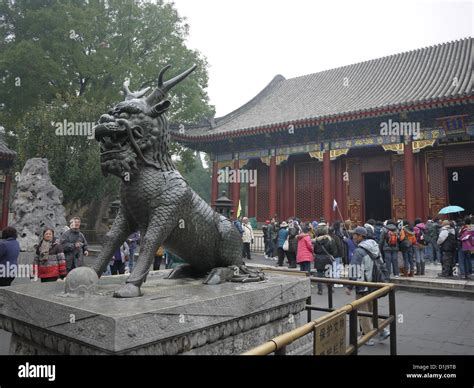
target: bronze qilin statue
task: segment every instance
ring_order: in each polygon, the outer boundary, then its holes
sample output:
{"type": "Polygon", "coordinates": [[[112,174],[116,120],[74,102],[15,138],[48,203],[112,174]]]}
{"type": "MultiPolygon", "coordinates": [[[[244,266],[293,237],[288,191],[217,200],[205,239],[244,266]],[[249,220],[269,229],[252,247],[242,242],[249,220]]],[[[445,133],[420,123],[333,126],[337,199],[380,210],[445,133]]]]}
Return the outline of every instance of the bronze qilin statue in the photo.
{"type": "Polygon", "coordinates": [[[158,87],[149,94],[150,87],[134,93],[129,90],[128,84],[124,84],[125,100],[101,116],[95,128],[95,138],[100,144],[100,163],[104,175],[112,174],[122,178],[121,189],[121,206],[111,229],[106,235],[102,249],[93,268],[100,278],[114,253],[132,232],[139,230],[142,236],[139,257],[124,285],[114,293],[115,297],[129,298],[143,295],[140,288],[147,276],[157,250],[161,245],[186,261],[170,273],[169,278],[175,278],[207,276],[204,283],[215,284],[226,281],[258,281],[264,278],[263,274],[245,267],[242,258],[242,244],[240,234],[231,221],[216,212],[193,191],[175,167],[169,151],[170,133],[166,113],[171,103],[166,98],[168,91],[195,70],[195,65],[183,73],[163,83],[164,72],[171,66],[164,67],[158,75],[158,87]]]}

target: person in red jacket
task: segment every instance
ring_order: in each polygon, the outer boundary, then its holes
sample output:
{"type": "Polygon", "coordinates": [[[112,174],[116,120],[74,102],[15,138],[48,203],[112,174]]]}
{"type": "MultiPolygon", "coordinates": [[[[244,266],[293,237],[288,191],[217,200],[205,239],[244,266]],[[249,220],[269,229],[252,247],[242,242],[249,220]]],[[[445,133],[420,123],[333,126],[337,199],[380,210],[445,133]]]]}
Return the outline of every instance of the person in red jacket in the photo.
{"type": "Polygon", "coordinates": [[[45,229],[41,240],[37,246],[34,262],[34,268],[35,272],[42,282],[56,281],[59,277],[64,278],[66,275],[66,263],[62,245],[60,244],[58,239],[54,237],[54,230],[50,229],[45,229]]]}
{"type": "Polygon", "coordinates": [[[298,242],[297,249],[297,254],[296,261],[299,265],[301,271],[309,273],[311,268],[311,264],[314,260],[313,251],[313,244],[311,238],[309,234],[310,229],[308,225],[303,226],[303,233],[297,235],[298,242]]]}

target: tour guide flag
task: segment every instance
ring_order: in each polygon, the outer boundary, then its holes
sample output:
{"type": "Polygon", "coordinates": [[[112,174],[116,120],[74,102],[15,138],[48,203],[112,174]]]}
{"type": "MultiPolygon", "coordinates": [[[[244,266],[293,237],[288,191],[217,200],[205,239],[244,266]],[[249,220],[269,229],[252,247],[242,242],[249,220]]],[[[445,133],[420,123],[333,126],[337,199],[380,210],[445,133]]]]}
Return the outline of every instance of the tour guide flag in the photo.
{"type": "Polygon", "coordinates": [[[334,198],[333,203],[333,211],[335,211],[338,205],[337,204],[336,200],[334,198]]]}
{"type": "Polygon", "coordinates": [[[241,204],[240,200],[239,200],[237,212],[237,217],[239,217],[241,212],[241,204]]]}

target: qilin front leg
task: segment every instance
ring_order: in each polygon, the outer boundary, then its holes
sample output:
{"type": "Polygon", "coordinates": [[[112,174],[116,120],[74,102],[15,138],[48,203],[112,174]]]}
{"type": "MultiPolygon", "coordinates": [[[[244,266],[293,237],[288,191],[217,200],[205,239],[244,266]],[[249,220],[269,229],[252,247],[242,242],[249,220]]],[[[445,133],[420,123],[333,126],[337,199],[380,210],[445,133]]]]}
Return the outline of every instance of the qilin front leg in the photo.
{"type": "Polygon", "coordinates": [[[132,231],[129,223],[125,216],[122,208],[121,207],[115,219],[112,227],[105,236],[102,249],[96,261],[92,267],[99,277],[103,274],[115,251],[121,246],[132,231]]]}
{"type": "Polygon", "coordinates": [[[179,219],[178,215],[178,205],[164,205],[154,209],[150,217],[150,222],[144,235],[141,240],[139,256],[130,275],[126,281],[125,285],[114,293],[114,297],[123,298],[128,298],[137,297],[142,295],[140,288],[147,276],[154,259],[156,251],[168,237],[177,224],[179,219]]]}

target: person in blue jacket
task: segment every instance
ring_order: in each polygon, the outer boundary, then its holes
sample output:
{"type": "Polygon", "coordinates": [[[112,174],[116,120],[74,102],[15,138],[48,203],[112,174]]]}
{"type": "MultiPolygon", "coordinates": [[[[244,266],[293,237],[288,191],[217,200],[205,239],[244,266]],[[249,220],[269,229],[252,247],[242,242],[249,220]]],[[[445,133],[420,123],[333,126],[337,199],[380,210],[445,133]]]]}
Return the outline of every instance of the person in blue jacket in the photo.
{"type": "Polygon", "coordinates": [[[283,246],[288,236],[288,224],[284,221],[280,224],[280,228],[278,232],[277,245],[278,249],[278,262],[277,266],[283,266],[285,256],[286,252],[283,250],[283,246]]]}
{"type": "Polygon", "coordinates": [[[10,286],[16,276],[10,276],[18,271],[17,267],[18,265],[18,259],[20,252],[20,246],[17,240],[17,232],[15,228],[11,227],[7,227],[2,230],[2,240],[0,240],[0,265],[2,270],[0,272],[0,287],[5,286],[10,286]]]}

